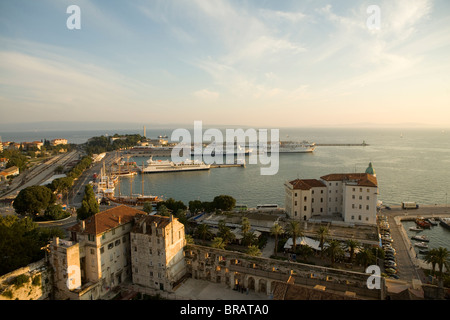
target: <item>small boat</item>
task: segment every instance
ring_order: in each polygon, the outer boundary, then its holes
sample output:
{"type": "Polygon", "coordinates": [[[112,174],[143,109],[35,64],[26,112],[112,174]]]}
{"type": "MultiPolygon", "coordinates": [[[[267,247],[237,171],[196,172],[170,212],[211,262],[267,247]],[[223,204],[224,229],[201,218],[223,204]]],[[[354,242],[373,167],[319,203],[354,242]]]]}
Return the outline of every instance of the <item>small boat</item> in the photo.
{"type": "Polygon", "coordinates": [[[434,218],[429,218],[425,220],[431,224],[431,225],[436,226],[439,224],[434,218]]]}
{"type": "Polygon", "coordinates": [[[415,220],[417,221],[415,221],[417,225],[423,228],[430,228],[431,226],[431,224],[423,219],[419,218],[417,219],[415,220]]]}
{"type": "Polygon", "coordinates": [[[417,247],[427,249],[428,247],[428,245],[424,242],[419,242],[414,245],[417,247]]]}
{"type": "Polygon", "coordinates": [[[412,237],[413,241],[414,240],[425,242],[429,242],[430,241],[425,235],[417,236],[418,235],[412,237]]]}
{"type": "Polygon", "coordinates": [[[439,221],[440,221],[440,225],[444,227],[445,228],[450,229],[450,218],[440,218],[439,221]]]}
{"type": "Polygon", "coordinates": [[[426,254],[430,251],[428,250],[419,250],[419,253],[422,254],[426,254]]]}
{"type": "Polygon", "coordinates": [[[413,227],[415,226],[409,228],[410,231],[418,231],[416,232],[420,231],[423,231],[423,229],[419,227],[413,227]]]}

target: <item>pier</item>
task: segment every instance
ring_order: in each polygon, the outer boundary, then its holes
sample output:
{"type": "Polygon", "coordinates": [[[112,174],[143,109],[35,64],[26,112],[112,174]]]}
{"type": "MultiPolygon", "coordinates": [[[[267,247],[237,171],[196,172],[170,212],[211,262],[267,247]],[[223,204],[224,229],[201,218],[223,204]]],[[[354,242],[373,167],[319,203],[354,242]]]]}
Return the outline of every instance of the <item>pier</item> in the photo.
{"type": "Polygon", "coordinates": [[[212,164],[211,163],[210,168],[219,168],[236,167],[245,167],[245,164],[212,164]]]}

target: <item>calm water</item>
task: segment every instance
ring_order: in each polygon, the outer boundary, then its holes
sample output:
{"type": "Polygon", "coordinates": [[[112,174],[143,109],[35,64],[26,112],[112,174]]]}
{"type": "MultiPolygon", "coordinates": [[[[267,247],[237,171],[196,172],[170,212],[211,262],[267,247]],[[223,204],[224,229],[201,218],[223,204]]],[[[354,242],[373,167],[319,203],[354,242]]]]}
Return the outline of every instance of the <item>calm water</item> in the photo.
{"type": "MultiPolygon", "coordinates": [[[[443,227],[441,225],[433,226],[429,229],[425,229],[419,232],[410,231],[409,228],[416,225],[414,221],[403,221],[402,223],[407,234],[410,239],[416,235],[424,235],[431,241],[427,243],[430,250],[431,249],[441,247],[445,247],[450,251],[450,230],[443,227]]],[[[419,252],[420,248],[416,247],[415,246],[415,250],[419,257],[424,257],[419,252]]],[[[413,245],[418,241],[410,240],[413,245]]]]}
{"type": "MultiPolygon", "coordinates": [[[[280,129],[280,140],[306,140],[318,143],[360,143],[364,141],[371,145],[364,147],[317,147],[313,154],[280,154],[280,165],[278,173],[273,176],[260,176],[260,165],[249,165],[245,168],[222,168],[212,169],[208,172],[189,172],[153,175],[149,174],[144,176],[144,194],[160,195],[166,199],[170,197],[186,202],[193,200],[211,201],[216,195],[225,194],[233,196],[239,204],[254,206],[263,203],[274,203],[284,207],[284,181],[299,178],[317,178],[328,173],[340,173],[363,172],[371,161],[377,174],[380,194],[379,198],[384,204],[397,205],[404,201],[415,201],[420,204],[445,204],[448,200],[446,194],[450,194],[450,130],[434,129],[324,129],[280,129]]],[[[82,143],[92,136],[119,133],[143,133],[137,131],[111,130],[109,131],[91,131],[0,133],[3,141],[29,141],[45,139],[66,138],[72,143],[82,143]]],[[[147,129],[147,136],[154,138],[161,134],[171,135],[172,130],[155,130],[147,129]]],[[[138,174],[133,180],[133,193],[141,192],[142,187],[141,178],[138,174]]],[[[129,194],[130,179],[124,176],[121,185],[121,194],[129,194]]],[[[140,163],[146,159],[136,157],[135,162],[140,163]]]]}

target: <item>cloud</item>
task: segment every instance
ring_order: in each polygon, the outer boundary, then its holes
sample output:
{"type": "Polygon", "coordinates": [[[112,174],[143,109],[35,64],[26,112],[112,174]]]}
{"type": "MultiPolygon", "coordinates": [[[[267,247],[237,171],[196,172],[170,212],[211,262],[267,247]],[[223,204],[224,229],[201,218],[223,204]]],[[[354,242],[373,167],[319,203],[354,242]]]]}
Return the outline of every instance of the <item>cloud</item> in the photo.
{"type": "Polygon", "coordinates": [[[220,95],[218,92],[211,91],[206,89],[203,89],[201,90],[196,91],[192,94],[197,98],[198,98],[202,100],[210,101],[214,101],[218,99],[220,95]]]}

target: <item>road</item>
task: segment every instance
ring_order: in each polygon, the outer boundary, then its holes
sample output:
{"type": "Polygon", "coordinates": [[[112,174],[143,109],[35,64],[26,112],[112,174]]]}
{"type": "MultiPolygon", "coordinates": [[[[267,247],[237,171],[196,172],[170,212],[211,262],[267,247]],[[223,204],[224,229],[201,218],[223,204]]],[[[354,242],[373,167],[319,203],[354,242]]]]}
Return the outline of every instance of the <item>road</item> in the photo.
{"type": "Polygon", "coordinates": [[[403,218],[432,217],[442,217],[446,216],[450,217],[450,207],[444,206],[436,206],[422,206],[418,209],[408,210],[403,210],[400,206],[394,207],[390,210],[383,209],[382,214],[388,217],[391,236],[393,240],[392,246],[396,249],[396,261],[398,269],[398,275],[401,280],[410,281],[413,279],[418,279],[426,283],[426,279],[421,269],[424,264],[421,260],[417,259],[415,251],[402,225],[401,220],[403,218]]]}
{"type": "Polygon", "coordinates": [[[14,197],[23,189],[27,187],[40,184],[48,179],[55,174],[55,169],[60,165],[64,166],[74,160],[79,158],[80,152],[78,151],[72,151],[64,154],[57,155],[46,161],[36,166],[31,169],[26,171],[15,178],[10,186],[9,190],[0,197],[4,198],[9,197],[14,197]]]}

